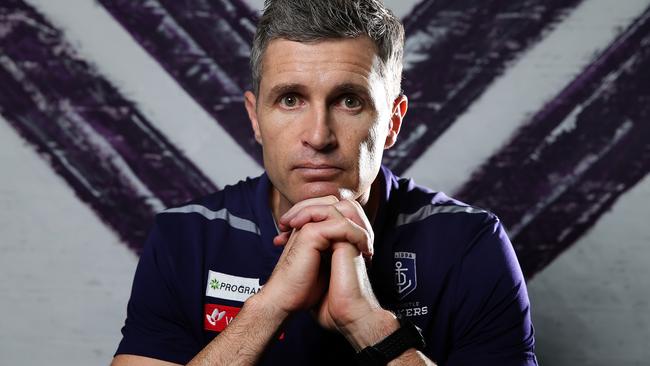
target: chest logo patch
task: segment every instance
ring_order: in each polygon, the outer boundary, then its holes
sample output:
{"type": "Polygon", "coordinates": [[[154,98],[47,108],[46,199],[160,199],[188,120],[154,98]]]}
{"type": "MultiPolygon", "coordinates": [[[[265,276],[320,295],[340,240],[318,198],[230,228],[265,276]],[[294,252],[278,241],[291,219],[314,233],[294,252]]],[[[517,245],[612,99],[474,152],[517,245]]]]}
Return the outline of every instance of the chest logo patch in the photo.
{"type": "Polygon", "coordinates": [[[394,255],[395,262],[394,266],[395,274],[395,283],[400,301],[417,288],[416,264],[416,254],[412,252],[395,252],[394,255]]]}
{"type": "Polygon", "coordinates": [[[245,302],[248,298],[261,290],[262,286],[260,286],[258,278],[251,278],[235,276],[209,270],[206,289],[206,296],[234,301],[245,302]]]}
{"type": "Polygon", "coordinates": [[[204,328],[208,330],[220,332],[224,330],[230,323],[239,312],[242,309],[223,305],[211,304],[205,304],[204,313],[205,311],[204,328]]]}

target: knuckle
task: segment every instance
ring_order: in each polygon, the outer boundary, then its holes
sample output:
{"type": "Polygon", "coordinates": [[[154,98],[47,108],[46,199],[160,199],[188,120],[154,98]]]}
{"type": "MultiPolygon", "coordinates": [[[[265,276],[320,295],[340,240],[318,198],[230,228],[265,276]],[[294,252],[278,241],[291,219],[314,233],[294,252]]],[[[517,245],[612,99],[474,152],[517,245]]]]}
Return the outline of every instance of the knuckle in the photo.
{"type": "Polygon", "coordinates": [[[363,231],[365,235],[366,242],[368,243],[369,247],[371,247],[374,240],[374,233],[373,235],[372,231],[364,230],[363,231]]]}
{"type": "Polygon", "coordinates": [[[359,232],[360,230],[362,237],[361,241],[362,240],[370,246],[372,243],[374,239],[374,234],[372,230],[371,229],[369,230],[363,227],[358,225],[357,223],[350,219],[347,219],[348,223],[349,226],[353,228],[353,230],[357,231],[359,232]]]}

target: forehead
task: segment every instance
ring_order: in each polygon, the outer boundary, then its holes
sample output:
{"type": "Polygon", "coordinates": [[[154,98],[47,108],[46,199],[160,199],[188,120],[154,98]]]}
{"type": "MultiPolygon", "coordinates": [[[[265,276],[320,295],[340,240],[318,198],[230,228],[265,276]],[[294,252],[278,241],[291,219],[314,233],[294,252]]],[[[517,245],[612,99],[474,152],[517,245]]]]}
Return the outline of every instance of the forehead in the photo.
{"type": "Polygon", "coordinates": [[[261,90],[270,88],[277,84],[290,83],[302,84],[313,87],[326,87],[344,83],[353,83],[370,88],[370,84],[377,74],[379,60],[374,43],[367,36],[349,39],[328,39],[316,42],[303,43],[282,39],[276,39],[270,42],[263,56],[262,65],[261,90]]]}

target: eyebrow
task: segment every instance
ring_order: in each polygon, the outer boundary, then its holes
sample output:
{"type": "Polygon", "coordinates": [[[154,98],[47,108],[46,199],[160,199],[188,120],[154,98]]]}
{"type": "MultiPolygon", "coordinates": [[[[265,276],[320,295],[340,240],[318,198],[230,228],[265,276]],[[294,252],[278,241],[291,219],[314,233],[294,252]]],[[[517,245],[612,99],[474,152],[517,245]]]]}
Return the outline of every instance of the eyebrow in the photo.
{"type": "Polygon", "coordinates": [[[343,94],[347,93],[354,94],[358,94],[364,96],[369,96],[369,92],[368,92],[367,88],[361,86],[357,84],[349,83],[345,83],[336,86],[333,91],[332,94],[343,94]]]}
{"type": "Polygon", "coordinates": [[[285,84],[280,84],[273,86],[269,92],[269,96],[272,101],[277,96],[289,93],[301,92],[305,88],[304,85],[297,83],[283,83],[285,84]]]}

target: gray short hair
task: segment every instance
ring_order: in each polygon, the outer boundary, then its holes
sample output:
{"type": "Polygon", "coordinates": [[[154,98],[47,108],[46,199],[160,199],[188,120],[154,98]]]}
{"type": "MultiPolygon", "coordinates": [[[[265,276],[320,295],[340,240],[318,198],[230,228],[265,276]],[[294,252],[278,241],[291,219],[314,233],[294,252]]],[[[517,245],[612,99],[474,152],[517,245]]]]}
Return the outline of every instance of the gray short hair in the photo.
{"type": "Polygon", "coordinates": [[[250,60],[253,91],[258,95],[262,72],[262,59],[265,51],[271,41],[278,38],[301,42],[316,42],[320,40],[336,38],[354,38],[367,35],[376,45],[380,63],[379,73],[387,81],[387,94],[395,99],[401,92],[402,63],[404,42],[404,28],[395,15],[378,0],[266,0],[263,13],[259,22],[253,43],[250,60]]]}

